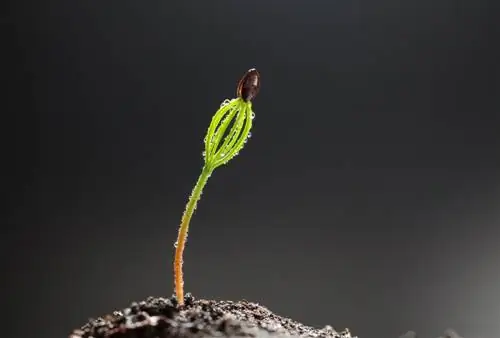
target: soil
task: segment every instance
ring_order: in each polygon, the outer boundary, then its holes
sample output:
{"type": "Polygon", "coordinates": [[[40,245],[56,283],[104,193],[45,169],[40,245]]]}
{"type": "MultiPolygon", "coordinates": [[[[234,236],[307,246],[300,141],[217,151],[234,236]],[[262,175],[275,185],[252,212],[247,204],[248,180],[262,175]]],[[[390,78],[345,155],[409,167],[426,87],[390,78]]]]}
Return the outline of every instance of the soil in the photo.
{"type": "Polygon", "coordinates": [[[316,329],[277,315],[261,305],[245,301],[231,302],[233,301],[197,300],[188,293],[185,298],[185,303],[182,307],[178,306],[175,297],[168,298],[158,298],[150,297],[138,303],[133,303],[127,308],[96,319],[91,319],[82,327],[73,331],[68,338],[186,338],[219,337],[280,338],[292,337],[315,338],[353,338],[348,329],[338,332],[329,326],[320,329],[316,329]]]}

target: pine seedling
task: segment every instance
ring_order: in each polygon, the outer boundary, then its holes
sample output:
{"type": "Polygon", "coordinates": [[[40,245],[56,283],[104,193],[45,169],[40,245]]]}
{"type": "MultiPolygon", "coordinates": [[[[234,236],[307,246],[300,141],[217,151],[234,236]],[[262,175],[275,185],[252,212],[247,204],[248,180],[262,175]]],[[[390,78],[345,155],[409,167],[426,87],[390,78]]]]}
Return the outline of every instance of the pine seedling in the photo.
{"type": "Polygon", "coordinates": [[[183,254],[186,243],[190,221],[202,194],[203,189],[214,170],[220,166],[225,164],[237,155],[251,136],[252,121],[255,115],[252,109],[252,101],[258,93],[260,88],[260,75],[256,69],[249,69],[240,80],[237,87],[237,97],[230,100],[226,99],[213,116],[204,140],[205,149],[203,153],[204,164],[197,182],[192,191],[182,217],[177,240],[175,244],[174,275],[175,294],[179,305],[184,305],[184,283],[182,267],[183,263],[183,254]]]}

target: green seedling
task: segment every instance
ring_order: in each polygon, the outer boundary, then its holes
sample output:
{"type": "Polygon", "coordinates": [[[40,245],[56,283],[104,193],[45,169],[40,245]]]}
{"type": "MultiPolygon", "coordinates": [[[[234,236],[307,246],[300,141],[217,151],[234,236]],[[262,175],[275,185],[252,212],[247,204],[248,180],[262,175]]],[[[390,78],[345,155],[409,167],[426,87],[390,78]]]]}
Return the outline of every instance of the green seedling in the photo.
{"type": "Polygon", "coordinates": [[[258,94],[260,87],[260,75],[256,69],[250,69],[240,80],[237,87],[237,97],[230,100],[226,99],[214,115],[210,124],[204,140],[205,149],[203,153],[204,164],[197,182],[192,191],[182,217],[177,240],[175,244],[174,279],[176,298],[181,307],[184,303],[184,284],[182,267],[183,263],[183,254],[186,243],[190,221],[202,194],[203,189],[214,170],[220,166],[225,164],[239,153],[251,135],[252,121],[255,115],[252,109],[252,100],[258,94]]]}

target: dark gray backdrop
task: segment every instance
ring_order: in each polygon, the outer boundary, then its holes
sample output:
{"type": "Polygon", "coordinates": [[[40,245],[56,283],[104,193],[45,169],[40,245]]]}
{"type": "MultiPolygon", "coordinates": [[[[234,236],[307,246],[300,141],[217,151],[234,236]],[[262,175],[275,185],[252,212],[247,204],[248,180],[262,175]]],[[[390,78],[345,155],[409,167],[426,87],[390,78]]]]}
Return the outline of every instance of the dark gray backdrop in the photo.
{"type": "Polygon", "coordinates": [[[197,297],[256,301],[281,314],[314,326],[348,327],[362,338],[391,338],[413,329],[424,337],[434,337],[450,326],[466,337],[497,338],[500,334],[499,208],[500,196],[500,170],[498,30],[493,3],[485,1],[259,1],[56,1],[11,3],[10,19],[3,22],[15,36],[6,68],[14,75],[5,96],[8,115],[7,162],[8,222],[2,231],[8,309],[9,337],[62,338],[89,317],[101,315],[151,295],[171,296],[173,244],[184,205],[201,168],[202,139],[212,115],[224,99],[233,97],[238,78],[251,66],[260,69],[263,88],[254,103],[256,115],[252,138],[240,156],[212,175],[194,218],[185,257],[186,288],[197,297]]]}

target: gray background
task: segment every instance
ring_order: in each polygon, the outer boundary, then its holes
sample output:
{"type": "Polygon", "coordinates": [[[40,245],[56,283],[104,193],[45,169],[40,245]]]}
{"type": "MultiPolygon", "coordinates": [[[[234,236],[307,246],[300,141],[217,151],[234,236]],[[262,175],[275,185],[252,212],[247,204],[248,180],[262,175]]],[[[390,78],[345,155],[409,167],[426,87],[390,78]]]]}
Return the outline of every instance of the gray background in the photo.
{"type": "Polygon", "coordinates": [[[151,295],[170,296],[173,290],[172,275],[173,245],[183,208],[202,165],[202,140],[211,117],[224,98],[233,98],[237,81],[248,68],[257,67],[262,75],[262,90],[254,102],[256,116],[252,138],[240,155],[212,176],[193,221],[185,257],[186,289],[198,298],[245,299],[261,303],[277,313],[316,326],[348,327],[361,338],[390,338],[414,329],[423,337],[434,337],[450,326],[466,337],[500,337],[499,207],[500,197],[500,125],[498,27],[493,1],[263,1],[75,1],[13,2],[5,26],[13,38],[5,68],[13,75],[5,92],[5,190],[9,195],[7,226],[2,229],[2,257],[6,258],[4,282],[8,309],[9,337],[63,337],[90,317],[104,314],[151,295]]]}

